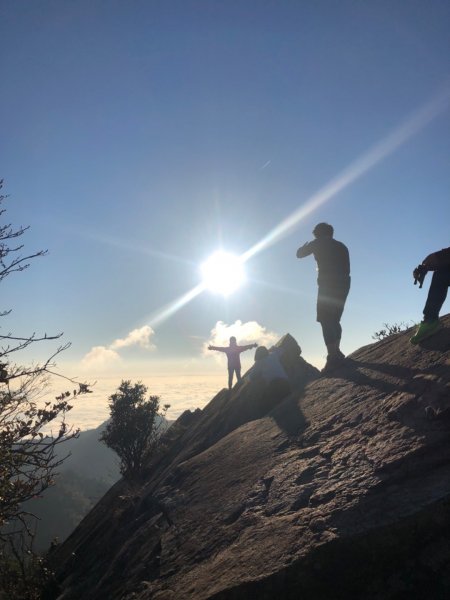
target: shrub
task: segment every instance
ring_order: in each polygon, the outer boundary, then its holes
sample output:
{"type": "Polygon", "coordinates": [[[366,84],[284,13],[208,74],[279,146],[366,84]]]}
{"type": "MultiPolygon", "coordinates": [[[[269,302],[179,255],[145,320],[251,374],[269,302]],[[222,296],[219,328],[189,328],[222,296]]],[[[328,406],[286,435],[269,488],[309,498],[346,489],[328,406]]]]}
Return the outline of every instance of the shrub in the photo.
{"type": "Polygon", "coordinates": [[[119,457],[121,473],[128,479],[134,479],[140,476],[146,463],[159,447],[161,435],[164,430],[165,416],[169,405],[165,405],[160,410],[160,397],[151,395],[146,400],[147,387],[139,382],[132,385],[130,381],[122,381],[116,393],[112,394],[109,399],[110,419],[100,440],[117,453],[119,457]]]}
{"type": "Polygon", "coordinates": [[[397,334],[408,329],[411,326],[404,323],[405,322],[396,323],[392,324],[384,323],[383,326],[384,328],[376,332],[372,335],[372,339],[380,341],[392,335],[397,334]]]}

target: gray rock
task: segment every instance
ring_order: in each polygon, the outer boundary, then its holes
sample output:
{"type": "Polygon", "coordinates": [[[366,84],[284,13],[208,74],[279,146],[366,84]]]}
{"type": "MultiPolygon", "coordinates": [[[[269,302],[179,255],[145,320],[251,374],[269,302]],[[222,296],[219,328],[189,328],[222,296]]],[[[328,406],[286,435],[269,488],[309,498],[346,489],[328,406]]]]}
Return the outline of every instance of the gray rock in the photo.
{"type": "Polygon", "coordinates": [[[60,599],[218,600],[265,599],[399,599],[450,598],[450,419],[450,315],[443,318],[444,328],[420,347],[408,344],[411,331],[398,334],[356,351],[330,376],[318,378],[317,371],[301,358],[298,346],[289,335],[285,367],[295,388],[292,394],[262,414],[259,403],[265,388],[260,382],[245,383],[231,394],[222,389],[204,410],[184,416],[173,426],[165,455],[150,465],[144,484],[130,488],[121,480],[102,499],[64,544],[52,553],[51,562],[56,574],[60,599]]]}

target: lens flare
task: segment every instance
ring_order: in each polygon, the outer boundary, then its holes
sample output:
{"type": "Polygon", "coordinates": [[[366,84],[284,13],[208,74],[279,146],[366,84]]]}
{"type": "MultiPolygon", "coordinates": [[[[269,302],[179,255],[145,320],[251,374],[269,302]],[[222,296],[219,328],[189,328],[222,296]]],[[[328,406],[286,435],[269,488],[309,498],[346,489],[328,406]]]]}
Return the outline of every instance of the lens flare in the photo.
{"type": "Polygon", "coordinates": [[[159,325],[166,320],[205,290],[205,286],[202,282],[178,298],[162,308],[147,319],[148,323],[153,327],[159,325]]]}
{"type": "Polygon", "coordinates": [[[208,260],[201,265],[202,280],[205,287],[214,293],[221,294],[227,296],[238,289],[245,282],[245,274],[242,260],[238,257],[223,251],[218,251],[211,256],[208,260]]]}

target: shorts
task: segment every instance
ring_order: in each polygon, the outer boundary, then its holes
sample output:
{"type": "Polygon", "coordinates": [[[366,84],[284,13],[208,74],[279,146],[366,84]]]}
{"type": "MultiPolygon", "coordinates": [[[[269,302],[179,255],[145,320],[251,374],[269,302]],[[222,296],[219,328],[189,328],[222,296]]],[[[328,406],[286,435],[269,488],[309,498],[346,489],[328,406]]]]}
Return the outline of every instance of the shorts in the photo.
{"type": "Polygon", "coordinates": [[[330,282],[319,282],[317,302],[317,322],[340,322],[350,287],[350,277],[348,281],[330,282]]]}

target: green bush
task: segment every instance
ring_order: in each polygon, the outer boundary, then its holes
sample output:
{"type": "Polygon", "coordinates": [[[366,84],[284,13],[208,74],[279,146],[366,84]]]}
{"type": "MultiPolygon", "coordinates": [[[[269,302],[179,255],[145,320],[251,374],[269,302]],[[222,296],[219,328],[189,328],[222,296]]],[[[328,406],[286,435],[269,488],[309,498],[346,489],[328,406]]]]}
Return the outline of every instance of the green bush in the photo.
{"type": "Polygon", "coordinates": [[[158,449],[162,432],[164,431],[165,417],[169,405],[165,405],[160,410],[160,398],[156,396],[150,396],[146,400],[147,387],[139,382],[132,385],[130,381],[122,381],[116,393],[112,394],[109,399],[110,419],[100,440],[117,453],[120,460],[120,472],[128,479],[134,479],[139,477],[149,459],[158,449]]]}

